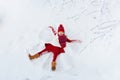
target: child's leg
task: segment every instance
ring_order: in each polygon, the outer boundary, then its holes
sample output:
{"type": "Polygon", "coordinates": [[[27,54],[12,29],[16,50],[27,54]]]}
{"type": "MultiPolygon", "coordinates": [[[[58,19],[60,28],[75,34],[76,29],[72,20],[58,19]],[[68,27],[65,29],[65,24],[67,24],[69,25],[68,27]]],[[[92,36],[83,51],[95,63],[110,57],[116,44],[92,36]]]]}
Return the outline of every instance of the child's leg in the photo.
{"type": "Polygon", "coordinates": [[[57,56],[58,58],[59,53],[53,53],[53,60],[51,61],[56,62],[57,56]]]}
{"type": "Polygon", "coordinates": [[[43,50],[33,55],[28,54],[30,55],[29,56],[30,60],[37,58],[41,55],[42,55],[42,53],[47,51],[47,49],[43,49],[43,50]]]}
{"type": "Polygon", "coordinates": [[[56,61],[58,55],[59,55],[58,51],[57,53],[53,53],[53,59],[51,64],[51,68],[53,71],[56,70],[56,61]]]}
{"type": "Polygon", "coordinates": [[[46,49],[44,49],[41,51],[36,54],[42,55],[42,53],[49,51],[45,48],[46,49]]]}
{"type": "Polygon", "coordinates": [[[34,55],[30,55],[29,53],[29,56],[30,60],[37,58],[45,52],[50,52],[51,46],[51,44],[45,44],[45,49],[43,49],[43,50],[39,52],[34,55]]]}

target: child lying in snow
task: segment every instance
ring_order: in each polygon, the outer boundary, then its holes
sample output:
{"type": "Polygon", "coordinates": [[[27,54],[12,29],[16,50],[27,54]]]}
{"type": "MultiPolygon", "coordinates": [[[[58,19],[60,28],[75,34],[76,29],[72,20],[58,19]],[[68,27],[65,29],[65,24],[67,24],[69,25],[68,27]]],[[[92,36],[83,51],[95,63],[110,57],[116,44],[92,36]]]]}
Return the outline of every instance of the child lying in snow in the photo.
{"type": "Polygon", "coordinates": [[[53,27],[49,26],[50,29],[51,27],[53,34],[54,32],[54,34],[56,38],[53,42],[47,43],[45,43],[45,48],[41,51],[37,53],[34,55],[29,55],[31,54],[28,55],[30,59],[31,60],[37,58],[46,52],[52,52],[53,54],[53,59],[51,65],[51,69],[54,71],[56,68],[56,60],[58,55],[62,53],[65,53],[64,49],[66,46],[66,42],[70,42],[68,43],[75,42],[82,42],[79,40],[71,40],[66,37],[64,28],[62,24],[60,24],[58,28],[58,32],[55,31],[53,27]]]}

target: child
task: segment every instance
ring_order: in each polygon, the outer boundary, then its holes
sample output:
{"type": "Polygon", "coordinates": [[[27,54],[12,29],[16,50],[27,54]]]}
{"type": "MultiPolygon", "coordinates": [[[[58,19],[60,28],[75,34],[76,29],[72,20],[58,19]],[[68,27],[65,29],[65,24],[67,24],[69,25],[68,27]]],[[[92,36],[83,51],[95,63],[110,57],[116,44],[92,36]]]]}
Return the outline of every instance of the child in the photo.
{"type": "Polygon", "coordinates": [[[57,56],[61,53],[65,53],[64,49],[66,46],[66,42],[70,42],[68,43],[75,42],[82,42],[79,40],[71,40],[66,37],[64,28],[62,24],[60,24],[58,28],[58,32],[55,31],[53,27],[49,26],[50,29],[51,27],[53,34],[54,32],[54,36],[57,38],[55,39],[51,42],[49,43],[45,43],[45,48],[41,51],[35,54],[36,55],[31,55],[29,54],[30,61],[31,60],[37,58],[46,52],[52,52],[53,54],[53,59],[51,65],[51,69],[54,71],[56,68],[56,62],[57,56]]]}

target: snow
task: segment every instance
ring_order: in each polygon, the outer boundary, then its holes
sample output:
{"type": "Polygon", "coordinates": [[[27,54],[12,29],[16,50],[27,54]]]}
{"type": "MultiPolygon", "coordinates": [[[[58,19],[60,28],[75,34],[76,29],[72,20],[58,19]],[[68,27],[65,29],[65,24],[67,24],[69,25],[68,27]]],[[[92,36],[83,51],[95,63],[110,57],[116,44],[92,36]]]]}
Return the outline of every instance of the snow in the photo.
{"type": "Polygon", "coordinates": [[[120,7],[120,0],[0,0],[0,64],[1,62],[0,69],[0,80],[120,80],[120,62],[119,64],[120,58],[120,35],[119,37],[120,31],[120,13],[119,9],[120,7]],[[53,26],[57,31],[57,26],[61,23],[65,26],[65,30],[67,35],[70,39],[77,39],[82,40],[82,43],[68,43],[65,49],[65,54],[60,55],[57,60],[57,67],[56,71],[51,71],[51,67],[52,53],[46,54],[37,59],[30,61],[28,58],[28,53],[34,54],[44,48],[44,43],[51,40],[53,35],[51,31],[47,26],[53,26]]]}

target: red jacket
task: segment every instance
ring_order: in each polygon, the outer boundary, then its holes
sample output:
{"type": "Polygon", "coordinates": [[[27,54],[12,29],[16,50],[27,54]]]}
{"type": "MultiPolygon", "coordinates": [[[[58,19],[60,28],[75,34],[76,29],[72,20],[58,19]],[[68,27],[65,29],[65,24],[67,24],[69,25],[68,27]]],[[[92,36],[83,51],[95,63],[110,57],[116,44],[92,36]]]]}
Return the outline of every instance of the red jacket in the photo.
{"type": "Polygon", "coordinates": [[[58,34],[58,39],[61,47],[63,48],[66,47],[66,42],[71,42],[74,41],[69,39],[65,36],[67,35],[59,36],[58,34]]]}

